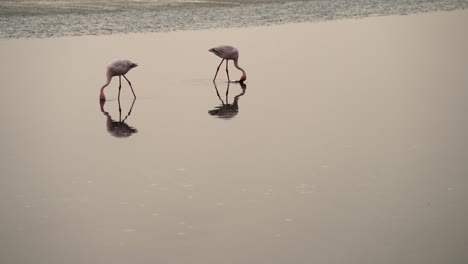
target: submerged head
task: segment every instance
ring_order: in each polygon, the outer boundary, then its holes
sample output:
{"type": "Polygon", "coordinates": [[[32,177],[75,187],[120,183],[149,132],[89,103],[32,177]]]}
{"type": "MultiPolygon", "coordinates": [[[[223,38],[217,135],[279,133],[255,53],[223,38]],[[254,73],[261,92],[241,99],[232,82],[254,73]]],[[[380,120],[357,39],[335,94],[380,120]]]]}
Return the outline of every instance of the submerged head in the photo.
{"type": "Polygon", "coordinates": [[[104,94],[102,90],[99,97],[100,99],[100,101],[105,101],[106,99],[104,94]]]}
{"type": "Polygon", "coordinates": [[[239,81],[239,82],[243,83],[246,79],[246,75],[244,71],[239,81]]]}

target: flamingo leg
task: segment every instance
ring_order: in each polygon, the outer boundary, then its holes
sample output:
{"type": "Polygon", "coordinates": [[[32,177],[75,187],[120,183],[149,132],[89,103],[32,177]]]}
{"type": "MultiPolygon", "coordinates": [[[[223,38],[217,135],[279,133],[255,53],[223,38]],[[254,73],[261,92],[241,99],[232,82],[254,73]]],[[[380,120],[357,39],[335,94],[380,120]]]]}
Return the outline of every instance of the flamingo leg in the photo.
{"type": "Polygon", "coordinates": [[[121,76],[119,76],[119,87],[118,98],[120,98],[121,84],[121,76]]]}
{"type": "Polygon", "coordinates": [[[127,81],[131,88],[132,92],[134,96],[135,99],[136,97],[136,96],[132,87],[131,83],[125,75],[122,76],[127,80],[127,81]]]}
{"type": "Polygon", "coordinates": [[[119,91],[118,96],[119,110],[119,115],[121,114],[121,110],[120,99],[121,85],[121,76],[119,76],[119,91]]]}
{"type": "Polygon", "coordinates": [[[218,67],[217,68],[216,74],[215,75],[213,81],[214,82],[217,76],[219,69],[222,64],[224,60],[223,58],[222,60],[218,67]]]}
{"type": "Polygon", "coordinates": [[[229,60],[226,60],[226,71],[228,79],[228,84],[230,81],[230,80],[228,68],[228,64],[229,60]]]}
{"type": "Polygon", "coordinates": [[[118,97],[118,101],[119,111],[119,122],[121,122],[121,117],[122,109],[121,108],[120,97],[118,97]]]}

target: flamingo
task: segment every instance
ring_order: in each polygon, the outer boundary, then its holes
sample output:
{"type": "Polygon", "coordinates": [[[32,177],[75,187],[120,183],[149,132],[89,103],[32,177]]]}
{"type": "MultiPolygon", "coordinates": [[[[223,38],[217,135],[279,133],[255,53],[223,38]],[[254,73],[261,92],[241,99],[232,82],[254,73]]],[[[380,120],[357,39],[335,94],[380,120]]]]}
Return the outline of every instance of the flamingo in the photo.
{"type": "Polygon", "coordinates": [[[228,45],[220,45],[222,46],[215,47],[209,50],[209,51],[222,58],[222,60],[217,69],[216,73],[214,77],[213,82],[215,82],[219,69],[222,63],[226,60],[226,71],[228,78],[228,83],[229,81],[228,63],[229,59],[234,61],[234,66],[238,69],[243,73],[239,82],[243,83],[246,79],[246,74],[244,70],[238,65],[239,52],[236,48],[228,45]]]}
{"type": "Polygon", "coordinates": [[[119,76],[119,93],[118,95],[120,99],[121,81],[121,76],[123,76],[127,81],[131,88],[133,94],[136,99],[136,96],[133,90],[131,83],[125,75],[129,70],[138,66],[137,64],[130,61],[131,60],[123,59],[117,59],[110,63],[107,67],[107,71],[106,75],[107,77],[107,81],[101,88],[100,94],[100,98],[101,102],[106,100],[104,93],[104,88],[108,86],[110,84],[112,77],[117,76],[119,76]]]}

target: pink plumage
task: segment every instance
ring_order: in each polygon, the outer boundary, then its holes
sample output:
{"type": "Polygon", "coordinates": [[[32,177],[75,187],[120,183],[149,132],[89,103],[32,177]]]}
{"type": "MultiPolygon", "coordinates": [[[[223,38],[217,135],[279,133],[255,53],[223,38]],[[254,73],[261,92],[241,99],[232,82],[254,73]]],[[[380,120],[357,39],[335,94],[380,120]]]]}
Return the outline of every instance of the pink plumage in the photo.
{"type": "Polygon", "coordinates": [[[119,76],[119,93],[118,95],[120,99],[121,81],[121,76],[122,76],[126,79],[129,84],[133,94],[136,99],[136,96],[133,90],[131,83],[125,75],[129,71],[133,68],[137,67],[138,65],[126,59],[117,59],[119,60],[115,60],[107,66],[107,73],[106,71],[107,82],[101,87],[100,98],[102,101],[106,100],[104,93],[104,88],[108,86],[110,84],[112,77],[117,76],[119,76]]]}
{"type": "Polygon", "coordinates": [[[230,81],[228,68],[228,63],[229,59],[234,61],[234,66],[241,71],[242,71],[242,75],[239,81],[243,83],[246,79],[246,74],[244,70],[238,65],[239,51],[234,47],[227,45],[220,45],[222,46],[215,47],[209,50],[209,51],[213,53],[219,57],[223,59],[217,68],[217,69],[216,73],[214,77],[213,82],[215,81],[220,67],[222,63],[226,60],[226,71],[228,79],[228,81],[230,81]]]}

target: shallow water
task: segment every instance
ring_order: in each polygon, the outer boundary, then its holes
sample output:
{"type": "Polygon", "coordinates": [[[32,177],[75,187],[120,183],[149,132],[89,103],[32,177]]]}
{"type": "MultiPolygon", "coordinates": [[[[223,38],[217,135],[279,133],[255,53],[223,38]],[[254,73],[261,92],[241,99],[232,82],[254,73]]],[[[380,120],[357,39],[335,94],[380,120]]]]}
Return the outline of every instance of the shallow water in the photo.
{"type": "MultiPolygon", "coordinates": [[[[0,40],[2,92],[0,99],[0,116],[2,123],[0,173],[0,263],[385,263],[465,263],[468,258],[466,248],[468,147],[467,96],[466,11],[426,15],[258,28],[71,38],[0,40]],[[236,45],[241,50],[239,64],[247,70],[248,78],[245,87],[234,83],[227,85],[224,71],[220,72],[216,87],[211,80],[219,60],[207,50],[218,44],[220,39],[236,45]],[[99,89],[105,80],[105,64],[122,53],[140,65],[127,74],[137,93],[136,101],[124,80],[119,110],[116,77],[105,91],[109,101],[102,105],[98,101],[99,89]]],[[[230,65],[231,78],[239,78],[241,74],[230,65]]]]}
{"type": "Polygon", "coordinates": [[[0,0],[0,38],[58,37],[62,36],[95,35],[137,32],[165,32],[169,31],[251,26],[281,24],[293,22],[320,21],[383,15],[399,15],[435,11],[444,11],[468,8],[468,0],[419,0],[415,1],[399,0],[394,1],[374,0],[311,0],[307,1],[253,0],[219,1],[215,0],[193,1],[155,0],[146,1],[132,0],[102,0],[96,1],[84,0],[40,1],[21,0],[17,1],[5,0],[0,0]]]}

